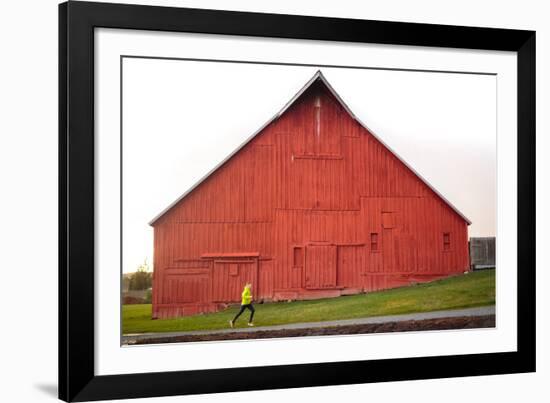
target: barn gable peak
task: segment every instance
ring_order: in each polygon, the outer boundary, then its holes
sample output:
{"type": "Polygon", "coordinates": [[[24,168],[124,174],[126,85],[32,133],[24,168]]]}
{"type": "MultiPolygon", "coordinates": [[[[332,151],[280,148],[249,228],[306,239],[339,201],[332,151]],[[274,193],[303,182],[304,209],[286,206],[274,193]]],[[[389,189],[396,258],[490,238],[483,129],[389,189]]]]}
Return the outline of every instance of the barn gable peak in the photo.
{"type": "Polygon", "coordinates": [[[157,221],[175,206],[196,188],[216,171],[220,168],[268,126],[278,119],[310,88],[316,83],[321,83],[338,102],[352,119],[365,129],[391,153],[422,181],[429,188],[458,215],[470,226],[471,221],[463,214],[425,179],[378,136],[365,124],[356,116],[328,81],[320,69],[316,72],[294,96],[284,105],[282,109],[278,112],[254,133],[240,146],[232,152],[222,161],[183,194],[149,222],[152,227],[157,221]]]}
{"type": "Polygon", "coordinates": [[[321,83],[340,104],[344,109],[353,119],[358,120],[354,114],[344,101],[331,85],[320,70],[318,70],[312,77],[285,105],[275,116],[268,124],[277,118],[281,116],[310,88],[316,83],[321,83]]]}

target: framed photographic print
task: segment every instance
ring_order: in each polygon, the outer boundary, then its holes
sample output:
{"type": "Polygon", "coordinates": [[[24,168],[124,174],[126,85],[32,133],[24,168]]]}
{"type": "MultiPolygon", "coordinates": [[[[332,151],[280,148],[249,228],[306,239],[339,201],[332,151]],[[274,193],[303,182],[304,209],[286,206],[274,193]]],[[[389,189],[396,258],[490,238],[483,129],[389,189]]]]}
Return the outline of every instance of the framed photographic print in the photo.
{"type": "Polygon", "coordinates": [[[99,3],[70,2],[59,5],[59,163],[60,167],[59,316],[59,397],[67,402],[525,372],[535,371],[535,32],[530,31],[99,3]]]}

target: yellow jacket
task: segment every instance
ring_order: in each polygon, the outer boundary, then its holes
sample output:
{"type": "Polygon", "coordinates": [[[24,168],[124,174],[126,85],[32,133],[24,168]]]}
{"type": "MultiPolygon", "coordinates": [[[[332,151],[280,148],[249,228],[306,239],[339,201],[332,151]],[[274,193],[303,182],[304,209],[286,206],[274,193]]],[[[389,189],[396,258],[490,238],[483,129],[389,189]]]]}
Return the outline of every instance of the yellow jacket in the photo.
{"type": "Polygon", "coordinates": [[[251,303],[252,297],[251,293],[250,288],[245,286],[243,291],[242,294],[241,304],[243,305],[247,305],[251,303]]]}

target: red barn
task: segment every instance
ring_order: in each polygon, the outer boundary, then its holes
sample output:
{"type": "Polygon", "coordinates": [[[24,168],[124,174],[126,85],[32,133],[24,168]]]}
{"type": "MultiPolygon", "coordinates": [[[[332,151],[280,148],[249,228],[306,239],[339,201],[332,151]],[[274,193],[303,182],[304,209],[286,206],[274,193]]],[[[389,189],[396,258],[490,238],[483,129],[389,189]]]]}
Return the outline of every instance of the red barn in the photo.
{"type": "Polygon", "coordinates": [[[153,220],[154,240],[153,317],[163,318],[215,311],[230,303],[238,302],[244,282],[251,281],[255,299],[276,300],[325,298],[395,287],[432,280],[469,270],[467,227],[471,222],[358,120],[321,73],[317,73],[273,118],[215,169],[153,220]]]}

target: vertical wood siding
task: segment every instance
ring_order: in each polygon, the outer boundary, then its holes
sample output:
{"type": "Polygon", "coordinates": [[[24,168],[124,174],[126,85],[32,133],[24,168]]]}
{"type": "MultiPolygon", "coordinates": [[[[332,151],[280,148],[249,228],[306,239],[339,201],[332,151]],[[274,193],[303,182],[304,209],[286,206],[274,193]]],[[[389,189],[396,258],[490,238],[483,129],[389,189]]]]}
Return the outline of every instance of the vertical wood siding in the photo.
{"type": "Polygon", "coordinates": [[[271,123],[223,165],[154,223],[154,238],[153,316],[169,317],[216,310],[223,303],[238,302],[244,283],[251,280],[255,299],[311,298],[375,290],[435,279],[469,269],[467,223],[379,141],[353,119],[322,83],[314,83],[280,118],[271,123]],[[443,233],[450,235],[450,248],[444,249],[443,233]],[[296,262],[295,248],[299,249],[303,262],[296,262]],[[373,250],[372,239],[376,239],[377,250],[373,250]]]}

